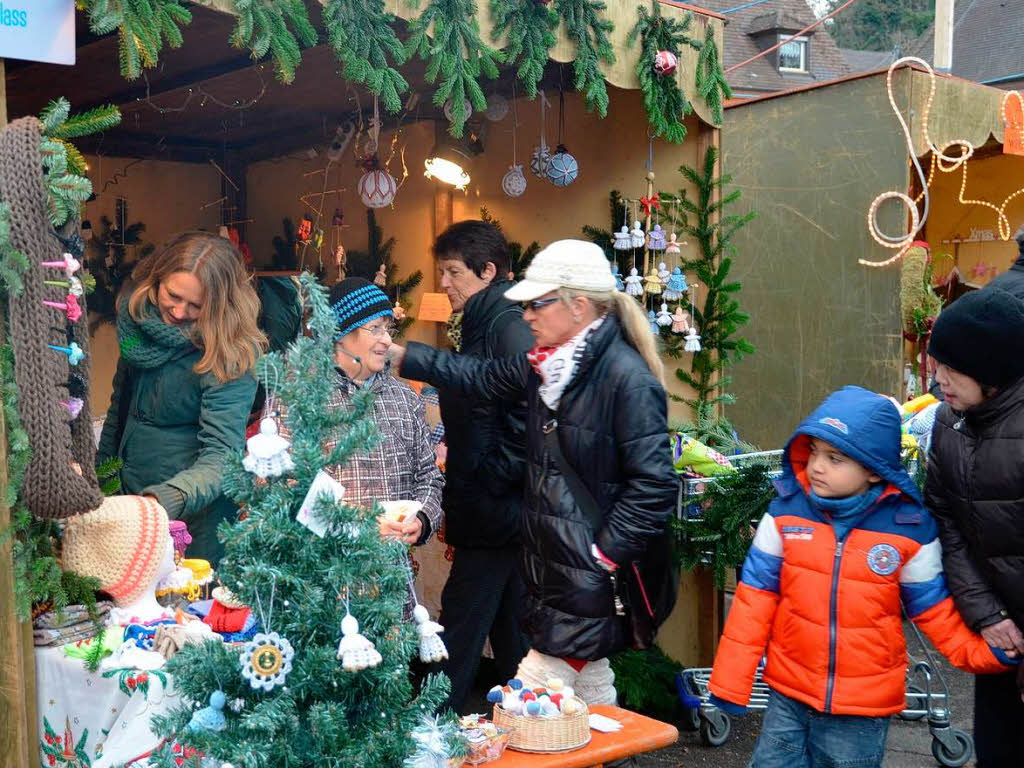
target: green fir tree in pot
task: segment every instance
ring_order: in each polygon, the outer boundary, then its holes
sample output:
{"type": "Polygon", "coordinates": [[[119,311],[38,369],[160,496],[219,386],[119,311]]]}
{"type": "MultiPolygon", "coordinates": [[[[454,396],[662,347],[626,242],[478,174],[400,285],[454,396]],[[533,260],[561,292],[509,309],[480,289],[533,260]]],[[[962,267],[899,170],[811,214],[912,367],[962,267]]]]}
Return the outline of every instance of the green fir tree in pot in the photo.
{"type": "MultiPolygon", "coordinates": [[[[406,614],[411,572],[406,545],[380,537],[376,519],[381,510],[352,507],[321,494],[312,509],[326,531],[321,537],[295,519],[319,471],[374,446],[373,391],[356,394],[351,410],[334,411],[326,407],[334,386],[334,321],[324,289],[307,273],[300,279],[310,315],[309,336],[300,336],[284,353],[268,353],[259,364],[260,379],[286,406],[294,468],[264,481],[244,469],[241,456],[234,456],[226,470],[224,490],[245,508],[246,516],[238,523],[223,522],[218,533],[227,546],[218,575],[242,603],[253,607],[265,636],[242,648],[213,641],[187,646],[167,664],[185,703],[165,717],[153,717],[154,729],[168,741],[152,756],[155,766],[179,768],[179,752],[193,750],[240,768],[350,766],[365,768],[397,768],[417,754],[418,742],[413,735],[431,724],[450,687],[444,675],[427,675],[417,688],[408,668],[420,645],[416,625],[406,614]],[[224,728],[219,731],[204,727],[192,704],[221,709],[224,728]],[[339,439],[328,455],[322,449],[329,435],[339,439]],[[357,646],[362,650],[358,657],[345,655],[357,646]]],[[[464,747],[449,715],[440,723],[448,754],[459,755],[464,747]]]]}

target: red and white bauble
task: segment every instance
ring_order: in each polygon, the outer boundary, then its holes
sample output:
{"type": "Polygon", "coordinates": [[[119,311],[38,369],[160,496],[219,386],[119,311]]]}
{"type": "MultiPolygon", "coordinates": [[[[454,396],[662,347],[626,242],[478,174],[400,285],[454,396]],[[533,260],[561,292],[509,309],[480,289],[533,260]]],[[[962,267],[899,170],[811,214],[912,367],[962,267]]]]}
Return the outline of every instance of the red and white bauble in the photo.
{"type": "Polygon", "coordinates": [[[654,70],[657,75],[662,76],[672,75],[676,70],[678,65],[677,58],[673,53],[667,50],[662,50],[657,53],[654,60],[654,70]]]}
{"type": "Polygon", "coordinates": [[[381,208],[389,206],[393,201],[397,191],[397,184],[394,178],[386,170],[380,169],[366,171],[358,183],[358,192],[363,203],[370,208],[381,208]]]}

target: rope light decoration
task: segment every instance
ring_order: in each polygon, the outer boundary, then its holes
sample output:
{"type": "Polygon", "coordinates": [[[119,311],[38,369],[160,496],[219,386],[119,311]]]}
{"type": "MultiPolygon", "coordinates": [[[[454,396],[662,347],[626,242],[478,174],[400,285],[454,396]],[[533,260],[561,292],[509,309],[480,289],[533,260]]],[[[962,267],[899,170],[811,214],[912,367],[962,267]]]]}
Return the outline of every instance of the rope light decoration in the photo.
{"type": "Polygon", "coordinates": [[[880,245],[898,251],[890,258],[882,261],[858,260],[860,264],[870,267],[886,267],[898,261],[909,249],[927,220],[930,208],[930,187],[935,177],[936,169],[947,174],[961,170],[961,181],[957,200],[964,205],[981,205],[996,212],[1000,239],[1010,240],[1011,228],[1004,211],[1010,202],[1024,193],[1024,186],[1008,196],[998,205],[985,200],[965,198],[967,183],[967,161],[975,154],[976,148],[968,139],[958,138],[944,144],[941,148],[934,143],[929,132],[929,119],[936,89],[936,76],[931,66],[925,61],[916,57],[903,57],[890,65],[887,75],[886,86],[889,101],[903,132],[911,160],[922,186],[922,190],[915,200],[903,192],[892,190],[883,193],[874,198],[867,213],[868,234],[880,245]],[[930,88],[923,110],[921,120],[922,134],[931,156],[929,172],[926,176],[915,151],[911,132],[896,102],[892,85],[894,71],[904,65],[913,63],[919,66],[929,74],[930,88]],[[892,235],[882,231],[877,220],[878,207],[891,198],[900,201],[907,210],[911,218],[909,231],[902,235],[892,235]],[[917,206],[923,199],[923,209],[920,213],[917,206]]]}

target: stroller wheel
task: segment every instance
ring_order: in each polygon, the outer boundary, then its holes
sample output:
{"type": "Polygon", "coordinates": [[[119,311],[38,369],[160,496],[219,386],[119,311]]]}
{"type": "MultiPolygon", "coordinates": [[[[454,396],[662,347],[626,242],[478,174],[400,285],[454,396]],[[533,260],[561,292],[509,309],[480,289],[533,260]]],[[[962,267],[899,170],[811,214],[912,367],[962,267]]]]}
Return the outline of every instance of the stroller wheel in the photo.
{"type": "Polygon", "coordinates": [[[904,712],[898,714],[899,718],[906,721],[914,721],[919,720],[926,716],[928,708],[928,703],[924,692],[918,686],[908,686],[906,692],[906,710],[921,710],[910,715],[904,712]]]}
{"type": "Polygon", "coordinates": [[[701,713],[700,734],[703,743],[707,746],[718,747],[725,743],[729,737],[731,730],[731,720],[727,714],[718,709],[712,709],[701,713]]]}
{"type": "Polygon", "coordinates": [[[959,768],[969,761],[973,753],[973,742],[970,736],[962,731],[955,729],[951,732],[955,743],[951,749],[934,737],[932,743],[932,749],[933,755],[940,765],[950,768],[959,768]]]}

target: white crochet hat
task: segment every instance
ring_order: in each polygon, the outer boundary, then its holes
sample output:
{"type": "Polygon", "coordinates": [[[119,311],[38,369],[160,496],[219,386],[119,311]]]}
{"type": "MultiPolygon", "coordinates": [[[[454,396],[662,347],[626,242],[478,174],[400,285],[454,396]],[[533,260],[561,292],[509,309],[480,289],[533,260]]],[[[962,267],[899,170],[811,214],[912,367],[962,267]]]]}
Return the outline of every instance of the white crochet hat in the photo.
{"type": "Polygon", "coordinates": [[[138,496],[115,496],[105,498],[97,509],[68,519],[62,539],[62,564],[66,570],[99,580],[100,589],[122,604],[133,602],[152,583],[171,543],[167,513],[161,505],[151,499],[138,496]]]}
{"type": "Polygon", "coordinates": [[[598,292],[611,292],[615,290],[615,279],[611,272],[611,266],[602,249],[592,242],[577,240],[562,240],[552,243],[537,254],[527,269],[524,279],[505,292],[505,297],[512,301],[531,301],[559,288],[598,292]]]}

